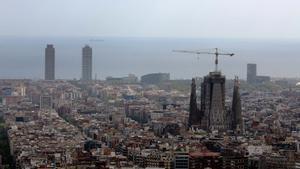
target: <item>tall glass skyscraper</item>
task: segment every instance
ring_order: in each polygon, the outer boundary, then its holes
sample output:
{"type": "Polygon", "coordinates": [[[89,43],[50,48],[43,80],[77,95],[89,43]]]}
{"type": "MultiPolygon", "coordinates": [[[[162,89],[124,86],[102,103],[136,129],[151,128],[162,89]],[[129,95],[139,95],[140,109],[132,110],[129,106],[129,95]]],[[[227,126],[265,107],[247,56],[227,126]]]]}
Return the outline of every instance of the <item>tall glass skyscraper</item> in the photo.
{"type": "Polygon", "coordinates": [[[55,49],[53,45],[52,44],[48,44],[45,50],[45,80],[55,80],[55,49]]]}
{"type": "Polygon", "coordinates": [[[82,52],[82,80],[87,81],[93,80],[92,79],[92,48],[90,46],[86,45],[87,46],[83,47],[82,52]]]}

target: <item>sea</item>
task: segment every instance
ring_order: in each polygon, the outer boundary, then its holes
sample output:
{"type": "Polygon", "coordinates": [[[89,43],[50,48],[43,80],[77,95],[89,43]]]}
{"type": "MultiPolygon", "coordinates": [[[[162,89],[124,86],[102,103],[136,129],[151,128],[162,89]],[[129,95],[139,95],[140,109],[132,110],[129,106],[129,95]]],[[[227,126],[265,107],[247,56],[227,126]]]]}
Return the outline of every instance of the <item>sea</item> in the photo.
{"type": "Polygon", "coordinates": [[[53,44],[55,48],[55,57],[56,79],[80,79],[81,75],[82,47],[88,45],[92,47],[93,51],[93,78],[104,79],[109,76],[118,77],[123,77],[129,74],[134,74],[139,77],[145,74],[162,72],[163,73],[170,73],[171,79],[189,79],[196,76],[201,77],[214,70],[214,55],[200,54],[202,55],[175,52],[172,50],[183,50],[207,52],[213,52],[215,48],[219,48],[220,52],[227,53],[234,53],[234,57],[226,56],[220,56],[219,61],[219,69],[228,79],[238,76],[242,79],[246,79],[247,63],[256,63],[258,75],[266,75],[274,77],[300,77],[300,40],[274,39],[248,39],[202,38],[155,38],[111,37],[7,37],[0,37],[0,79],[43,79],[44,73],[45,48],[47,44],[53,44]]]}

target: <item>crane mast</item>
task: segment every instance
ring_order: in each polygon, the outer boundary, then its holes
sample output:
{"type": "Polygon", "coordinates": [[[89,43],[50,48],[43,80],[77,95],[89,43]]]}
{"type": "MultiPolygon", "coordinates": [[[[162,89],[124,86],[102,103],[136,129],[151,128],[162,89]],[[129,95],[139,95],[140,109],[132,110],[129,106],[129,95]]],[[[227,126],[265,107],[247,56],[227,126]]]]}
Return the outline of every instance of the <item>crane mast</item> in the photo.
{"type": "Polygon", "coordinates": [[[216,51],[214,52],[205,52],[197,51],[181,50],[173,50],[173,52],[187,53],[198,54],[205,54],[214,55],[215,57],[215,72],[218,72],[218,65],[219,61],[218,60],[220,55],[234,56],[233,55],[235,54],[233,53],[220,53],[218,49],[218,48],[213,49],[216,51]]]}

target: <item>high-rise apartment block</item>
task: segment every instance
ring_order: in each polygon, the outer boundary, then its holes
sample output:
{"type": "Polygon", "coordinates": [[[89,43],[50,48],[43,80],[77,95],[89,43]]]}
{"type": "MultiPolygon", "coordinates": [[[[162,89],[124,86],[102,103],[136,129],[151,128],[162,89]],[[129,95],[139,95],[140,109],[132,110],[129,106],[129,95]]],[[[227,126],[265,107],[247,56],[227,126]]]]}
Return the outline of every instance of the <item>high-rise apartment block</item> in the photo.
{"type": "Polygon", "coordinates": [[[174,157],[174,169],[189,169],[189,154],[186,152],[175,152],[174,157]]]}
{"type": "Polygon", "coordinates": [[[45,50],[45,80],[55,80],[55,49],[53,45],[52,44],[48,44],[45,50]]]}
{"type": "Polygon", "coordinates": [[[52,109],[53,106],[52,103],[53,105],[52,98],[51,96],[47,96],[43,95],[41,96],[40,97],[40,109],[52,109]]]}

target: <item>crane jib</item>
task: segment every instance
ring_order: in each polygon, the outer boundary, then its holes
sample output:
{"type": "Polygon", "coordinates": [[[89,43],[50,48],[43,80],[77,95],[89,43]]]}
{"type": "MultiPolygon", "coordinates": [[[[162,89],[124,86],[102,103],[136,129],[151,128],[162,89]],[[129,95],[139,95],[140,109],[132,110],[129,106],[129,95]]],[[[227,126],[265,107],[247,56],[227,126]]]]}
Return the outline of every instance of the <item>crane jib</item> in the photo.
{"type": "Polygon", "coordinates": [[[173,50],[173,52],[187,53],[198,54],[205,54],[214,55],[215,57],[215,70],[217,73],[218,69],[218,56],[221,55],[234,56],[234,53],[220,53],[218,52],[218,48],[215,48],[215,52],[214,53],[210,52],[193,51],[185,50],[173,50]]]}

